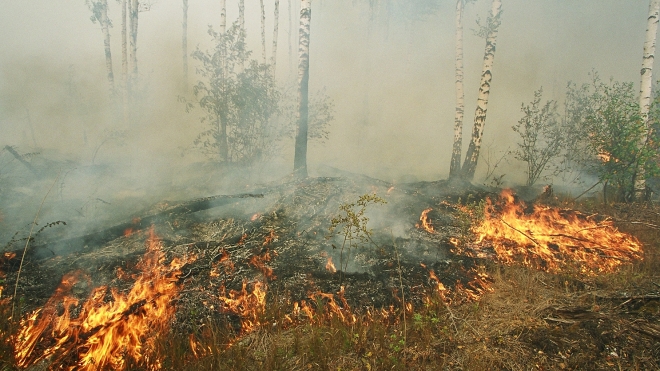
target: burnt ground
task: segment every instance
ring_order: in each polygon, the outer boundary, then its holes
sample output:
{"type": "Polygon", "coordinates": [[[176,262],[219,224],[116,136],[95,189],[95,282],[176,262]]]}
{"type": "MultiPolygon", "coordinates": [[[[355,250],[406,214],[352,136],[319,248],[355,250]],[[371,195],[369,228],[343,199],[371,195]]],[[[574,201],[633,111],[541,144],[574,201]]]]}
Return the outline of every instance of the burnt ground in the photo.
{"type": "MultiPolygon", "coordinates": [[[[658,246],[660,211],[654,206],[601,207],[600,213],[613,216],[623,228],[640,237],[645,246],[645,261],[626,267],[619,273],[598,277],[583,277],[574,272],[553,274],[520,267],[507,267],[491,261],[474,259],[453,254],[449,238],[468,238],[471,218],[455,205],[475,205],[485,197],[497,195],[492,190],[444,181],[396,185],[355,175],[310,179],[301,183],[285,182],[271,185],[203,210],[192,211],[185,207],[200,200],[158,205],[130,222],[137,226],[131,235],[96,244],[77,245],[67,255],[66,244],[53,249],[37,242],[28,251],[17,293],[24,313],[44,305],[66,272],[81,270],[89,275],[91,284],[83,283],[74,286],[73,294],[84,300],[93,287],[107,284],[127,292],[132,282],[118,277],[118,268],[127,273],[136,272],[135,264],[145,252],[146,228],[142,221],[151,220],[168,258],[195,255],[197,259],[183,267],[174,330],[183,334],[193,333],[213,319],[229,320],[238,331],[239,317],[223,311],[219,294],[225,290],[240,290],[244,283],[267,282],[267,306],[290,308],[294,301],[308,300],[314,292],[337,293],[344,285],[346,299],[354,311],[400,305],[401,285],[407,300],[419,307],[436,283],[429,279],[430,268],[448,289],[469,288],[475,267],[490,274],[493,291],[475,302],[456,296],[453,309],[437,314],[442,322],[436,332],[424,318],[409,329],[409,336],[429,330],[433,335],[419,335],[424,344],[397,351],[407,363],[393,365],[401,369],[660,369],[660,288],[658,246]],[[384,205],[369,205],[367,213],[374,243],[362,245],[340,254],[342,237],[330,234],[331,219],[339,214],[339,205],[355,202],[361,195],[375,193],[388,202],[384,205]],[[416,228],[421,212],[428,207],[435,234],[416,228]],[[329,256],[339,269],[341,260],[347,268],[333,274],[325,268],[329,256]],[[249,261],[257,256],[268,268],[259,268],[249,261]],[[269,267],[275,277],[267,278],[269,267]],[[399,282],[399,264],[403,283],[399,282]]],[[[380,369],[375,358],[363,358],[378,351],[375,347],[339,358],[355,360],[341,369],[380,369]]],[[[7,292],[13,289],[19,258],[4,260],[1,269],[7,273],[7,292]]],[[[297,362],[284,361],[285,369],[308,369],[297,362]]],[[[598,209],[588,202],[575,207],[598,209]]],[[[252,355],[256,368],[263,360],[252,355]]]]}
{"type": "MultiPolygon", "coordinates": [[[[396,185],[365,177],[340,177],[313,178],[301,183],[282,183],[269,185],[256,192],[230,197],[215,197],[208,200],[225,200],[203,207],[190,207],[201,204],[199,200],[157,205],[147,215],[137,215],[130,221],[79,237],[48,243],[34,242],[27,252],[17,296],[23,298],[24,310],[28,311],[42,306],[52,294],[64,274],[79,270],[89,275],[92,285],[78,284],[73,292],[83,300],[93,287],[108,285],[130,290],[130,282],[117,278],[117,269],[131,273],[145,250],[146,230],[152,224],[169,257],[196,255],[196,260],[183,268],[182,291],[178,304],[182,313],[196,312],[199,322],[221,314],[216,309],[222,306],[217,298],[220,288],[240,290],[243,282],[252,283],[258,280],[268,282],[269,299],[288,303],[308,299],[313,292],[337,293],[343,285],[351,308],[386,307],[400,303],[399,287],[403,286],[407,300],[419,305],[434,283],[429,280],[429,269],[434,270],[444,285],[450,289],[460,282],[465,287],[473,277],[469,272],[476,263],[473,259],[452,255],[448,238],[462,235],[464,228],[456,218],[457,210],[440,205],[442,201],[456,202],[461,197],[481,198],[489,192],[466,183],[432,182],[396,185]],[[339,205],[355,202],[362,194],[378,194],[388,203],[367,206],[368,226],[373,232],[373,242],[341,250],[343,238],[329,232],[331,219],[339,214],[339,205]],[[416,227],[421,213],[427,206],[436,208],[429,214],[436,231],[432,234],[416,227]],[[264,277],[264,270],[249,262],[255,256],[266,259],[263,263],[273,271],[274,278],[264,277]],[[228,253],[233,269],[219,262],[224,252],[228,253]],[[333,274],[325,268],[330,257],[339,271],[333,274]],[[130,228],[132,234],[109,239],[110,234],[117,235],[130,228]],[[402,272],[403,284],[399,282],[399,264],[402,272]]],[[[16,249],[16,258],[3,262],[8,282],[14,282],[22,250],[16,249]]]]}

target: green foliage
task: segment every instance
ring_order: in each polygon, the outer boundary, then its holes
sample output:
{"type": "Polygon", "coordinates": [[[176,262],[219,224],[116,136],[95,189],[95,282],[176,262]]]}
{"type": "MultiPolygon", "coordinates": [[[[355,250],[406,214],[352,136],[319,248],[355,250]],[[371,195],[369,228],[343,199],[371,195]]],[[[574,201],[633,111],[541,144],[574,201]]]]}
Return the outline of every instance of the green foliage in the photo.
{"type": "Polygon", "coordinates": [[[331,225],[329,229],[330,234],[343,236],[343,240],[341,248],[341,259],[340,266],[342,270],[346,269],[348,263],[343,261],[343,253],[347,247],[349,252],[352,248],[366,245],[370,243],[377,247],[371,238],[372,234],[372,230],[367,228],[367,224],[369,219],[365,214],[368,204],[385,204],[386,201],[374,194],[363,194],[356,202],[343,204],[339,206],[340,213],[331,219],[331,225]]]}
{"type": "Polygon", "coordinates": [[[648,131],[645,123],[641,116],[638,101],[638,92],[633,88],[633,84],[613,81],[604,84],[594,72],[591,83],[578,87],[574,84],[569,84],[566,102],[566,119],[565,132],[568,139],[566,150],[567,161],[595,174],[605,184],[606,190],[610,187],[614,189],[616,199],[622,201],[630,201],[634,199],[636,182],[639,176],[650,177],[658,174],[658,167],[653,160],[657,152],[657,144],[647,140],[648,131]]]}
{"type": "MultiPolygon", "coordinates": [[[[329,138],[329,129],[330,124],[334,119],[335,106],[333,100],[326,94],[325,89],[322,89],[310,95],[309,102],[308,125],[308,139],[323,142],[329,138]]],[[[297,89],[293,87],[285,89],[280,98],[280,135],[283,137],[294,138],[296,134],[297,128],[298,101],[297,89]]]]}
{"type": "Polygon", "coordinates": [[[522,105],[521,110],[524,115],[512,129],[520,135],[520,140],[517,144],[518,148],[513,151],[514,158],[527,163],[527,187],[535,184],[554,159],[558,157],[562,152],[564,137],[555,101],[548,101],[541,105],[543,90],[541,88],[534,92],[534,98],[530,104],[522,105]]]}
{"type": "MultiPolygon", "coordinates": [[[[246,49],[244,31],[236,21],[225,33],[217,33],[210,27],[209,32],[215,43],[215,49],[203,52],[199,49],[192,53],[193,58],[201,62],[197,72],[202,79],[192,88],[197,103],[207,114],[201,120],[210,127],[198,135],[194,143],[203,153],[214,159],[224,162],[239,162],[248,163],[261,159],[270,154],[274,146],[273,129],[270,124],[271,118],[278,110],[279,94],[275,88],[275,82],[269,66],[250,59],[251,52],[246,49]]],[[[187,110],[192,109],[193,104],[187,103],[187,110]]]]}

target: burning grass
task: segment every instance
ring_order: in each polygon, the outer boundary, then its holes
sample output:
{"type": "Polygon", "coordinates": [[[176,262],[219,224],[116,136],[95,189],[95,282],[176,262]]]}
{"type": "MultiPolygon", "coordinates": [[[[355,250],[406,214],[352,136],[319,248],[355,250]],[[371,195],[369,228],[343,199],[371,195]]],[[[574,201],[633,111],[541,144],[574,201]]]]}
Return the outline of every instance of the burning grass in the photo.
{"type": "MultiPolygon", "coordinates": [[[[653,226],[660,224],[660,210],[652,206],[603,210],[587,205],[571,205],[592,213],[570,214],[566,208],[556,211],[562,218],[573,214],[578,220],[595,222],[594,230],[620,233],[628,244],[607,241],[580,247],[585,251],[597,253],[595,258],[568,254],[578,250],[575,237],[555,243],[559,252],[550,256],[553,267],[537,249],[543,234],[576,236],[570,231],[536,233],[528,224],[518,226],[505,217],[505,204],[489,203],[483,217],[511,224],[517,231],[505,224],[498,226],[523,236],[524,247],[505,240],[500,246],[520,249],[502,257],[496,254],[494,237],[475,239],[445,231],[463,232],[466,219],[473,222],[481,218],[471,216],[462,221],[460,217],[475,211],[474,207],[438,202],[424,214],[426,223],[434,230],[416,231],[433,243],[444,241],[471,241],[464,253],[483,253],[482,257],[456,257],[474,263],[468,266],[446,263],[397,265],[383,246],[373,252],[385,256],[378,267],[390,282],[390,304],[377,307],[360,304],[361,293],[378,282],[368,281],[365,287],[357,285],[371,275],[347,274],[342,280],[328,253],[300,254],[300,250],[286,247],[311,245],[313,240],[283,224],[286,212],[259,213],[251,228],[243,228],[233,221],[209,223],[208,233],[219,237],[194,244],[180,241],[180,251],[195,250],[196,260],[180,274],[181,265],[164,264],[162,251],[149,260],[150,248],[140,264],[142,274],[123,274],[131,280],[164,278],[175,292],[166,290],[149,299],[130,300],[132,295],[106,289],[98,296],[93,289],[86,304],[69,305],[64,299],[75,286],[90,287],[83,273],[68,275],[53,299],[33,315],[34,323],[46,323],[34,343],[27,363],[19,364],[17,340],[27,338],[5,312],[0,323],[0,371],[21,369],[28,364],[50,365],[51,369],[283,370],[336,369],[353,370],[522,369],[660,369],[660,329],[654,322],[660,314],[658,232],[653,226]],[[149,302],[156,306],[157,298],[167,301],[166,323],[150,322],[146,335],[128,337],[142,342],[120,345],[106,363],[83,364],[85,352],[93,347],[75,342],[85,340],[109,326],[82,327],[90,312],[127,300],[127,306],[105,323],[113,324],[146,313],[149,302]],[[598,247],[641,247],[613,260],[598,247]],[[448,230],[443,208],[451,210],[454,225],[448,230]],[[303,276],[283,269],[292,263],[305,272],[303,276]],[[630,221],[620,224],[630,235],[614,229],[615,221],[630,221]],[[401,278],[406,301],[398,290],[401,278]],[[71,324],[64,326],[57,321],[68,318],[71,324]],[[596,213],[613,218],[587,217],[596,213]],[[60,341],[64,346],[50,352],[60,341]],[[644,261],[639,259],[644,244],[644,261]],[[524,232],[539,243],[530,242],[524,232]],[[620,262],[614,267],[609,260],[620,262]]],[[[308,237],[327,229],[310,217],[305,226],[308,237]]],[[[513,213],[519,220],[536,214],[518,204],[513,213]]],[[[553,215],[548,221],[562,226],[567,222],[553,215]]],[[[30,314],[22,321],[23,329],[30,323],[30,314]]],[[[578,238],[591,241],[594,237],[577,234],[578,238]]]]}
{"type": "Polygon", "coordinates": [[[498,201],[487,200],[484,212],[484,220],[471,228],[476,237],[475,241],[465,246],[456,243],[456,253],[477,257],[488,257],[491,249],[497,259],[505,263],[518,263],[551,272],[557,272],[568,267],[576,267],[581,273],[590,274],[615,272],[621,265],[642,259],[642,246],[636,238],[617,229],[612,221],[597,214],[586,215],[577,211],[540,205],[534,205],[532,213],[525,213],[526,204],[516,201],[511,190],[505,190],[498,201]]]}

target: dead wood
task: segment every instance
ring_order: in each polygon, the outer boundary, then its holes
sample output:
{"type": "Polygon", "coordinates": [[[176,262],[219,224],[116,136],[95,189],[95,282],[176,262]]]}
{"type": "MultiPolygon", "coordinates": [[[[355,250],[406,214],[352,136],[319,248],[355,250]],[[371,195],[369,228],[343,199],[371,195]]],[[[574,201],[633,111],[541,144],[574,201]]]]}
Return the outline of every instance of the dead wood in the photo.
{"type": "Polygon", "coordinates": [[[263,198],[265,194],[239,194],[235,195],[220,195],[201,199],[190,202],[153,214],[139,218],[135,218],[131,221],[93,232],[84,235],[51,243],[34,246],[29,249],[27,258],[34,260],[46,259],[55,256],[63,256],[82,251],[85,249],[93,249],[124,235],[127,230],[131,230],[136,231],[145,229],[158,222],[180,215],[193,213],[229,204],[241,199],[252,198],[263,198]]]}

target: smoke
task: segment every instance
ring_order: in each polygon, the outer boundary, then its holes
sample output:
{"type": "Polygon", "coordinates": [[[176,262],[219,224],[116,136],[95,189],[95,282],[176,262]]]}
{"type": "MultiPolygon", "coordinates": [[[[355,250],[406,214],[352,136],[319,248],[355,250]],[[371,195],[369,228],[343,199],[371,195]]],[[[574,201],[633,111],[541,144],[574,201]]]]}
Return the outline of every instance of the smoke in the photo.
{"type": "MultiPolygon", "coordinates": [[[[284,141],[282,153],[250,174],[243,169],[219,170],[191,146],[194,139],[205,127],[199,110],[187,113],[177,97],[191,95],[182,88],[181,5],[178,1],[151,1],[150,11],[140,12],[138,51],[140,96],[130,122],[123,122],[120,99],[109,95],[100,26],[89,21],[90,13],[83,1],[62,3],[27,0],[4,4],[0,20],[0,29],[5,37],[0,56],[0,146],[12,145],[20,154],[37,153],[31,158],[40,175],[31,177],[6,151],[1,154],[2,198],[14,198],[3,206],[3,241],[7,241],[15,229],[30,221],[44,193],[59,171],[60,177],[42,217],[42,222],[68,217],[95,223],[123,218],[162,200],[187,199],[238,190],[288,174],[292,170],[293,140],[284,141]]],[[[369,1],[341,0],[315,0],[312,11],[310,65],[310,92],[324,90],[334,102],[335,112],[329,140],[322,144],[310,142],[309,160],[312,175],[324,175],[325,165],[396,182],[442,179],[448,175],[455,101],[454,80],[454,1],[392,0],[369,1]]],[[[605,78],[638,82],[648,5],[610,0],[571,2],[510,0],[505,3],[495,59],[493,78],[484,143],[477,180],[488,170],[484,159],[489,149],[494,157],[516,144],[511,127],[520,117],[520,103],[529,101],[534,91],[543,85],[547,99],[561,100],[567,81],[583,82],[594,68],[605,78]]],[[[486,19],[490,3],[482,0],[467,6],[464,21],[466,115],[464,123],[465,149],[471,129],[485,41],[472,34],[476,18],[486,19]]],[[[280,3],[277,79],[284,86],[297,79],[297,0],[292,11],[285,0],[280,3]],[[293,29],[289,30],[289,12],[292,16],[293,29]]],[[[218,26],[220,17],[219,2],[207,0],[190,4],[188,23],[188,52],[212,48],[207,26],[218,26]]],[[[109,0],[115,82],[121,81],[121,19],[117,3],[109,0]]],[[[252,58],[260,59],[260,25],[258,3],[246,2],[246,25],[252,58]]],[[[512,182],[524,179],[521,165],[513,160],[502,163],[502,170],[512,182]]],[[[272,45],[273,3],[266,2],[268,53],[272,45]]],[[[227,19],[232,22],[238,15],[237,3],[228,0],[227,19]]],[[[196,82],[195,61],[190,57],[189,84],[196,82]]]]}

